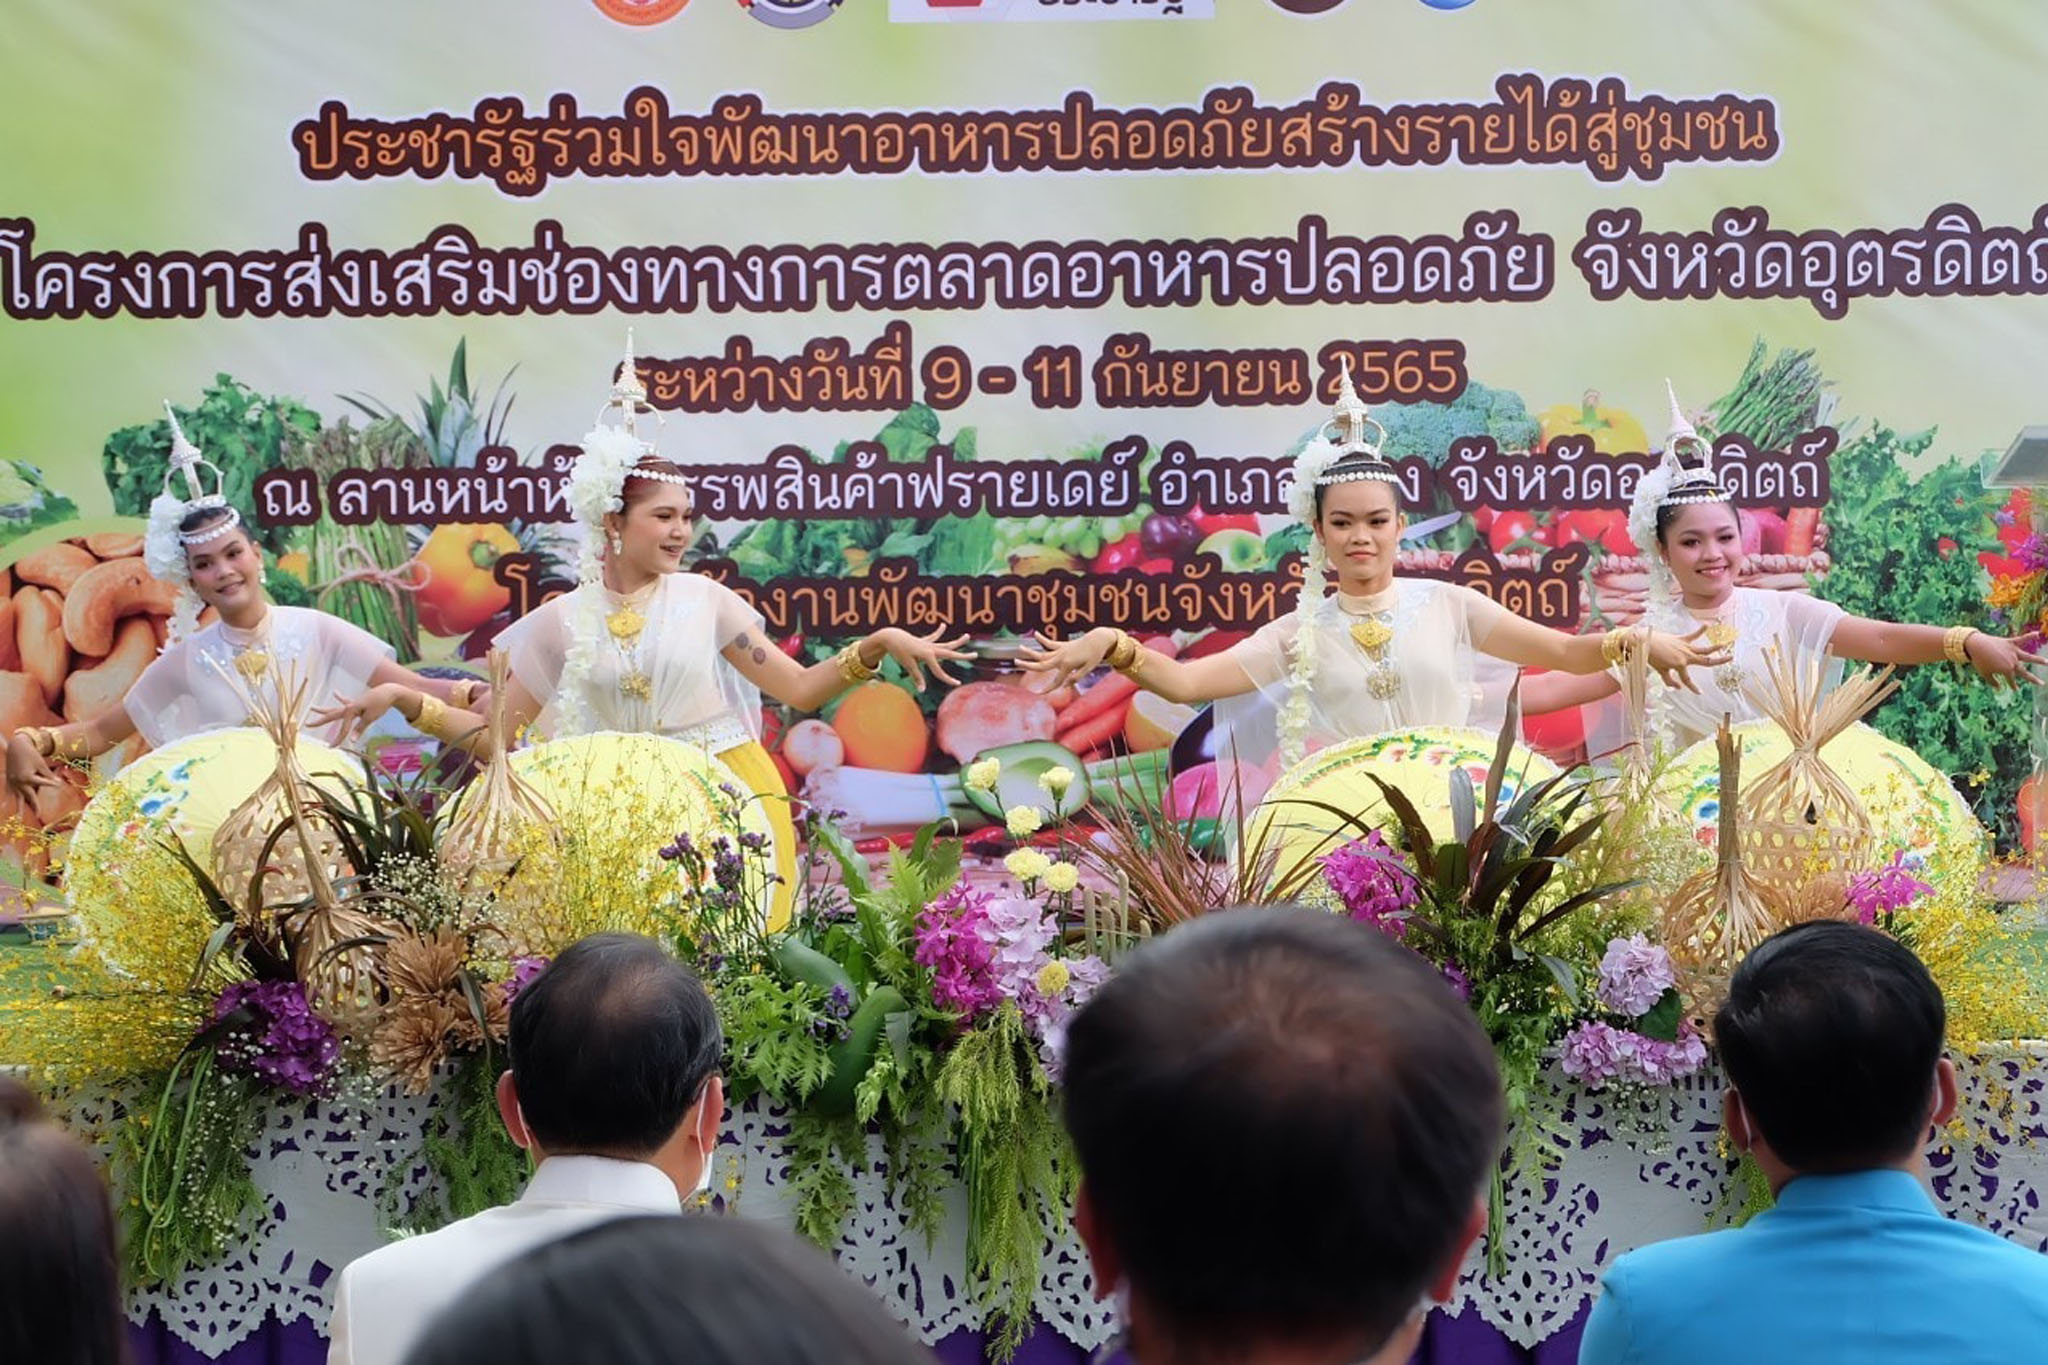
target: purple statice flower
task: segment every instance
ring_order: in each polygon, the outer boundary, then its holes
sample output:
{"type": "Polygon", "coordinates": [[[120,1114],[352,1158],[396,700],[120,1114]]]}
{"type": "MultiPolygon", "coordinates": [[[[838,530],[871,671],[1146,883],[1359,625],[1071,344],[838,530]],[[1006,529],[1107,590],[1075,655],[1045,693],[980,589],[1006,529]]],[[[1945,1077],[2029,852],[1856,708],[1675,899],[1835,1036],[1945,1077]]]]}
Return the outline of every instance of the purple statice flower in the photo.
{"type": "Polygon", "coordinates": [[[915,932],[915,961],[934,970],[933,999],[939,1007],[956,1011],[969,1023],[999,1005],[1004,997],[995,976],[993,935],[988,928],[988,896],[961,884],[931,903],[919,915],[915,932]]]}
{"type": "Polygon", "coordinates": [[[1888,865],[1874,871],[1852,875],[1847,893],[1847,904],[1856,910],[1859,920],[1866,925],[1874,924],[1881,915],[1889,915],[1906,908],[1916,899],[1932,892],[1932,886],[1916,877],[1904,861],[1905,855],[1897,852],[1888,865]]]}
{"type": "Polygon", "coordinates": [[[1320,859],[1327,879],[1351,918],[1364,922],[1398,939],[1405,933],[1407,913],[1419,899],[1419,885],[1401,855],[1376,830],[1320,859]]]}
{"type": "Polygon", "coordinates": [[[1617,1014],[1635,1017],[1648,1013],[1676,982],[1675,970],[1666,949],[1651,943],[1644,934],[1638,933],[1627,938],[1612,938],[1600,963],[1598,993],[1600,1001],[1617,1014]]]}
{"type": "Polygon", "coordinates": [[[1455,964],[1446,964],[1441,967],[1440,971],[1446,982],[1462,1001],[1469,1003],[1472,995],[1472,984],[1469,975],[1455,964]]]}
{"type": "Polygon", "coordinates": [[[844,984],[835,984],[822,1004],[820,1017],[812,1021],[810,1031],[835,1043],[842,1040],[850,1034],[849,1020],[854,1011],[854,996],[844,984]]]}
{"type": "Polygon", "coordinates": [[[215,1001],[213,1019],[228,1026],[215,1051],[223,1070],[246,1073],[271,1086],[305,1096],[325,1093],[342,1049],[332,1025],[312,1008],[297,981],[244,981],[226,987],[215,1001]]]}
{"type": "Polygon", "coordinates": [[[2048,538],[2034,532],[2028,535],[2015,549],[2012,556],[2030,571],[2040,571],[2048,568],[2048,538]]]}

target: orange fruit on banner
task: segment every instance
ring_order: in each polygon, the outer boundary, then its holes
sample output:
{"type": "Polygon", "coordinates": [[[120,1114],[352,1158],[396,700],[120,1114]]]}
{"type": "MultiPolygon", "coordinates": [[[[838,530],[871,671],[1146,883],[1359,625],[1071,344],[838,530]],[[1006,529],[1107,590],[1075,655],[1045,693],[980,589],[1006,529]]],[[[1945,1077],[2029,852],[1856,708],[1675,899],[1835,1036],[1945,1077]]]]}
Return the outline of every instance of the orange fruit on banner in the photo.
{"type": "Polygon", "coordinates": [[[902,773],[921,772],[930,748],[930,732],[920,705],[909,692],[892,683],[876,680],[859,685],[845,696],[831,722],[844,745],[846,766],[902,773]]]}

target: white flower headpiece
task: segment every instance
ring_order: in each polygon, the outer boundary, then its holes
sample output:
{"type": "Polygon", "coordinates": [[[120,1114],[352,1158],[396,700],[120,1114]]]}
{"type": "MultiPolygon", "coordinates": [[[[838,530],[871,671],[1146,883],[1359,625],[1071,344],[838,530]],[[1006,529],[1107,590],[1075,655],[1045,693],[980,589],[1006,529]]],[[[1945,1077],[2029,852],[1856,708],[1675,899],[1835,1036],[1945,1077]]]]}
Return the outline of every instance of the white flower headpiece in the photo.
{"type": "Polygon", "coordinates": [[[633,335],[629,328],[623,362],[606,404],[600,411],[592,430],[586,434],[568,481],[568,498],[572,512],[584,533],[578,573],[583,582],[598,582],[602,575],[603,522],[606,515],[623,511],[623,486],[629,477],[685,485],[688,478],[677,473],[637,468],[641,461],[655,455],[654,442],[639,435],[638,424],[643,414],[651,413],[646,386],[639,376],[634,356],[633,335]],[[606,421],[614,411],[618,414],[616,423],[606,421]]]}
{"type": "Polygon", "coordinates": [[[1646,471],[1637,485],[1628,516],[1631,536],[1650,572],[1652,603],[1668,602],[1675,581],[1657,544],[1656,525],[1661,508],[1729,501],[1729,496],[1713,470],[1711,449],[1684,415],[1669,379],[1670,427],[1661,459],[1656,466],[1646,471]]]}
{"type": "Polygon", "coordinates": [[[222,491],[225,476],[188,440],[168,400],[164,403],[172,434],[172,452],[161,492],[151,503],[144,547],[145,566],[154,577],[179,587],[177,602],[167,635],[166,646],[188,635],[196,627],[202,604],[190,582],[187,549],[222,538],[243,524],[238,510],[228,503],[222,491]],[[192,513],[209,509],[220,509],[224,515],[201,529],[187,533],[180,528],[192,513]],[[209,493],[202,479],[201,470],[213,471],[213,488],[209,493]],[[188,496],[180,496],[173,485],[181,480],[188,496]]]}

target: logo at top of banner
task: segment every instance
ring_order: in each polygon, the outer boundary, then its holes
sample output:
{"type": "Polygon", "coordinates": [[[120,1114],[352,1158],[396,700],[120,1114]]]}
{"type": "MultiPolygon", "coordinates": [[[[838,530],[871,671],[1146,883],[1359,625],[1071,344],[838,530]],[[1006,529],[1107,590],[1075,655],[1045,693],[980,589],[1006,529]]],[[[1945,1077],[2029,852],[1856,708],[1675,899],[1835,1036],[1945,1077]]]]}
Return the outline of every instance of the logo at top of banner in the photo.
{"type": "MultiPolygon", "coordinates": [[[[1301,15],[1318,15],[1332,11],[1344,4],[1346,0],[1271,0],[1277,7],[1289,13],[1301,15]]],[[[1461,9],[1471,4],[1474,0],[1422,0],[1423,4],[1434,9],[1446,11],[1461,9]]]]}
{"type": "Polygon", "coordinates": [[[889,0],[890,22],[998,22],[1093,21],[1138,19],[1213,19],[1216,0],[889,0]]]}
{"type": "Polygon", "coordinates": [[[841,0],[739,0],[740,6],[756,19],[773,27],[785,29],[799,29],[809,27],[830,17],[839,7],[841,0]]]}
{"type": "Polygon", "coordinates": [[[660,23],[672,18],[686,8],[690,0],[594,0],[596,7],[608,17],[618,22],[635,26],[646,26],[660,23]]]}

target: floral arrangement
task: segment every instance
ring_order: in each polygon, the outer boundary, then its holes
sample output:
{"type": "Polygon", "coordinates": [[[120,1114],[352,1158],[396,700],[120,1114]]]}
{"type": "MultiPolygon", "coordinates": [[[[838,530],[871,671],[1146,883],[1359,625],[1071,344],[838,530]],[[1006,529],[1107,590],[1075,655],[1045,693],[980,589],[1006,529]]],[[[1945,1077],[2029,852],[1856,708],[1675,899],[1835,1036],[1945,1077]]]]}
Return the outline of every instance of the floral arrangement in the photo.
{"type": "MultiPolygon", "coordinates": [[[[178,845],[140,849],[136,899],[103,942],[89,943],[66,998],[41,1001],[24,1061],[87,1080],[145,1078],[155,1097],[120,1134],[116,1176],[132,1196],[131,1250],[142,1273],[158,1278],[220,1256],[261,1207],[247,1161],[262,1106],[368,1087],[439,1088],[443,1098],[419,1149],[436,1174],[434,1204],[386,1210],[393,1221],[421,1227],[514,1198],[527,1168],[496,1120],[491,1092],[511,1002],[557,950],[595,931],[624,928],[664,939],[705,978],[727,1035],[726,1077],[735,1100],[757,1095],[787,1116],[799,1228],[830,1245],[853,1207],[852,1176],[879,1142],[894,1200],[928,1236],[938,1232],[945,1189],[965,1185],[968,1265],[999,1347],[1017,1345],[1030,1323],[1040,1249],[1069,1208],[1074,1169],[1052,1104],[1067,1024],[1134,940],[1190,916],[1238,905],[1314,898],[1425,955],[1472,1008],[1500,1053],[1513,1125],[1511,1169],[1536,1170],[1555,1153],[1540,1071],[1553,1062],[1580,1085],[1649,1095],[1704,1065],[1707,1045],[1666,952],[1642,931],[1657,893],[1622,870],[1665,879],[1699,853],[1682,827],[1658,827],[1649,803],[1612,805],[1585,775],[1509,784],[1513,747],[1506,736],[1483,783],[1452,775],[1449,829],[1432,829],[1398,787],[1384,783],[1378,822],[1358,815],[1296,881],[1249,848],[1218,864],[1183,823],[1148,807],[1103,810],[1100,831],[1070,844],[1046,820],[1078,775],[1056,767],[1022,776],[987,758],[962,771],[965,786],[1007,795],[1002,883],[963,867],[963,843],[929,827],[874,867],[823,807],[801,810],[801,884],[789,926],[766,933],[759,905],[774,876],[769,848],[740,818],[749,796],[730,786],[711,825],[681,832],[638,817],[536,840],[502,876],[539,878],[551,895],[499,897],[500,885],[447,857],[437,791],[387,777],[323,791],[318,814],[349,867],[329,905],[269,904],[260,876],[239,905],[178,845]],[[332,951],[372,954],[375,1008],[324,1013],[303,979],[313,960],[296,948],[317,914],[350,926],[325,938],[332,951]]],[[[1983,850],[1959,845],[1922,866],[1901,857],[1851,878],[1841,909],[1911,942],[1943,981],[1959,1041],[2021,1035],[2040,1011],[1982,894],[1983,850]]]]}
{"type": "Polygon", "coordinates": [[[1707,1051],[1700,1029],[1686,1014],[1678,987],[1676,969],[1667,951],[1640,933],[1612,939],[1600,961],[1595,999],[1600,1012],[1573,1025],[1561,1044],[1561,1070],[1594,1091],[1615,1083],[1624,1086],[1664,1086],[1696,1072],[1707,1062],[1707,1051]]]}

